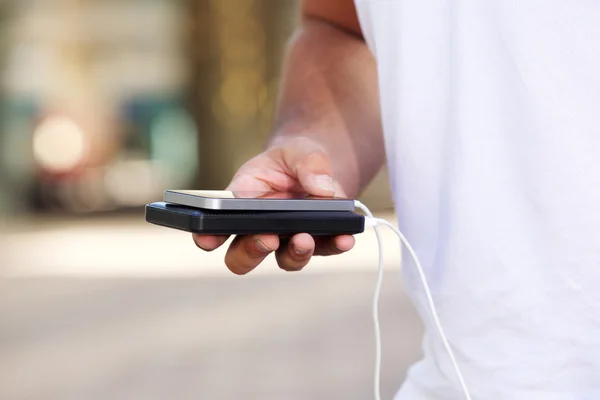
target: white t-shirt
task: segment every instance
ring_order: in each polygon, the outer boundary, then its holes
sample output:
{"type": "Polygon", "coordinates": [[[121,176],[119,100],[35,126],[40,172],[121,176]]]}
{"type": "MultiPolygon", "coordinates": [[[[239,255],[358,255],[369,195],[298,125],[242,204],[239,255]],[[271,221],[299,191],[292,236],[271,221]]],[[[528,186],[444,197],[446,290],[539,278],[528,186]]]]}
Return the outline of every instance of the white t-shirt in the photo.
{"type": "MultiPolygon", "coordinates": [[[[600,400],[600,0],[357,0],[357,7],[367,42],[377,59],[381,90],[382,112],[392,185],[401,228],[413,245],[423,264],[449,338],[475,400],[600,400]]],[[[428,329],[423,345],[425,358],[411,368],[398,400],[461,400],[453,370],[433,328],[414,266],[405,256],[404,272],[407,288],[428,329]]]]}

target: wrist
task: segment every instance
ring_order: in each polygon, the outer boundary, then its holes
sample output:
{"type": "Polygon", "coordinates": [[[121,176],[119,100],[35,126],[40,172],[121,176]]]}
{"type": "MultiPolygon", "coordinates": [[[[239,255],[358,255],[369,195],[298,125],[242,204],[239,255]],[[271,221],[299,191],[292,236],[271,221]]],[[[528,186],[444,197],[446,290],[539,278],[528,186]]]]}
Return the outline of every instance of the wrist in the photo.
{"type": "Polygon", "coordinates": [[[325,142],[331,134],[324,133],[328,131],[305,121],[298,121],[290,122],[289,119],[284,123],[276,124],[273,133],[267,142],[267,149],[291,145],[296,145],[302,142],[311,147],[317,147],[322,150],[326,147],[325,142]]]}

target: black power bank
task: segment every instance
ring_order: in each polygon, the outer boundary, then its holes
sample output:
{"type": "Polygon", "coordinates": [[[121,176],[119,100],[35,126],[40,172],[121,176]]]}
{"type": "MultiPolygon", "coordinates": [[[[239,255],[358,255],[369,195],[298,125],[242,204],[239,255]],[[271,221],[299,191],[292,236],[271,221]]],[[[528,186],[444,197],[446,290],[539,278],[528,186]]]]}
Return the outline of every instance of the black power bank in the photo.
{"type": "Polygon", "coordinates": [[[147,222],[157,225],[194,233],[214,235],[241,235],[264,234],[289,235],[299,233],[306,233],[316,236],[353,235],[365,232],[365,217],[350,211],[233,211],[200,209],[160,202],[146,205],[145,217],[147,222]]]}

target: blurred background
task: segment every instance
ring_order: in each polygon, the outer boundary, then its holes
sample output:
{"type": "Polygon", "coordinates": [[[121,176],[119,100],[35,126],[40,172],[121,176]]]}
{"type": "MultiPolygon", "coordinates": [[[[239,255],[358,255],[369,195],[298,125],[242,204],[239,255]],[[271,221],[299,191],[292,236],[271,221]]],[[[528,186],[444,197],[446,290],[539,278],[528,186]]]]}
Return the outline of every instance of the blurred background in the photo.
{"type": "MultiPolygon", "coordinates": [[[[270,130],[284,47],[298,20],[297,0],[0,0],[0,399],[161,399],[165,398],[276,399],[369,398],[372,388],[373,346],[370,306],[376,270],[376,243],[371,234],[360,235],[354,252],[334,259],[317,259],[301,274],[282,273],[271,259],[253,276],[237,278],[224,271],[223,250],[206,255],[196,250],[188,234],[147,225],[143,217],[143,205],[161,199],[165,188],[222,189],[241,164],[261,151],[270,130]]],[[[388,399],[401,383],[407,367],[419,357],[420,324],[402,290],[399,274],[400,253],[394,237],[386,233],[386,282],[381,303],[385,344],[384,391],[388,399]]],[[[384,216],[394,219],[385,169],[364,194],[364,201],[384,216]]]]}

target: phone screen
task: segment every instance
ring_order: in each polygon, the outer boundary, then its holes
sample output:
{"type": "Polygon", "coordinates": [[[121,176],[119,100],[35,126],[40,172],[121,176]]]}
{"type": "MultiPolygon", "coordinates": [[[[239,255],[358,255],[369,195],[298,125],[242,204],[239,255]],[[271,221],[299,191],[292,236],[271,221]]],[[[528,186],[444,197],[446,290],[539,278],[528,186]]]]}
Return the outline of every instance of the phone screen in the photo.
{"type": "Polygon", "coordinates": [[[272,191],[268,192],[248,191],[241,192],[210,190],[174,190],[171,192],[179,193],[191,196],[201,197],[215,199],[287,199],[310,200],[346,200],[346,199],[335,197],[324,197],[312,196],[301,193],[280,192],[272,191]]]}

